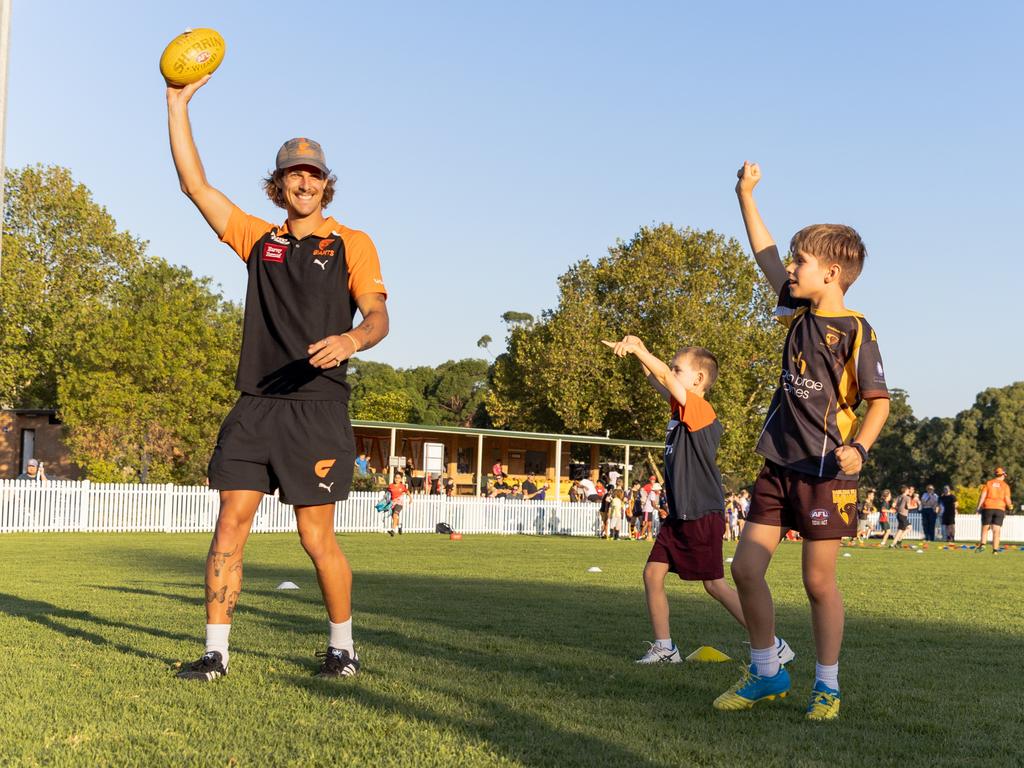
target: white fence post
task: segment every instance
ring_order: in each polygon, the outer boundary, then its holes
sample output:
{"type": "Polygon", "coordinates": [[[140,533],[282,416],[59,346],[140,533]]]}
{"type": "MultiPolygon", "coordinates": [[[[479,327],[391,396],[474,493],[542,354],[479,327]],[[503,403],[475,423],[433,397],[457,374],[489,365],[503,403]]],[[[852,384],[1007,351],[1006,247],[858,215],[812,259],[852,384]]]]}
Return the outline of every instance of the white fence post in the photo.
{"type": "Polygon", "coordinates": [[[89,526],[90,500],[91,496],[90,492],[91,482],[87,479],[82,482],[80,491],[78,494],[78,518],[75,530],[80,531],[87,531],[89,526]]]}
{"type": "Polygon", "coordinates": [[[172,520],[173,498],[175,487],[170,483],[165,483],[164,488],[162,518],[162,530],[166,533],[170,533],[172,529],[172,520]]]}

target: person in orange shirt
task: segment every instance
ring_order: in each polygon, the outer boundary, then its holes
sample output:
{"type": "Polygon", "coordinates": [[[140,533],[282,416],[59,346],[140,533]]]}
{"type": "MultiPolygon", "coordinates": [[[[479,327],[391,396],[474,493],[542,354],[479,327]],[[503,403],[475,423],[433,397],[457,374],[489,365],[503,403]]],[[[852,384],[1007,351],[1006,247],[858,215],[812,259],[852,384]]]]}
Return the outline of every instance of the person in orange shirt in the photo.
{"type": "Polygon", "coordinates": [[[1001,466],[995,470],[995,477],[987,482],[982,491],[977,508],[981,515],[982,524],[980,541],[976,553],[984,550],[990,528],[992,532],[993,553],[997,555],[1000,551],[1000,541],[1001,529],[1006,511],[1012,509],[1011,490],[1006,480],[1006,472],[1001,466]]]}
{"type": "MultiPolygon", "coordinates": [[[[208,472],[210,487],[219,491],[220,507],[206,565],[206,647],[201,659],[182,666],[178,678],[206,682],[226,676],[229,668],[229,632],[242,587],[243,549],[263,496],[279,491],[281,502],[293,506],[300,542],[314,565],[328,618],[327,649],[317,675],[334,678],[355,675],[360,665],[352,640],[351,569],[334,536],[334,503],[347,499],[355,466],[356,447],[348,412],[350,387],[346,379],[347,362],[356,352],[372,347],[387,336],[389,325],[385,290],[376,249],[369,235],[323,215],[334,195],[336,179],[318,142],[305,138],[288,139],[277,153],[274,171],[262,180],[268,199],[287,214],[281,226],[245,213],[208,181],[191,130],[188,103],[210,79],[208,75],[194,84],[166,89],[170,149],[181,189],[220,239],[235,251],[247,273],[247,296],[236,386],[241,396],[221,427],[208,472]],[[354,324],[357,309],[363,320],[354,324]]],[[[288,109],[277,109],[272,118],[294,119],[288,109]]]]}
{"type": "Polygon", "coordinates": [[[394,480],[388,487],[392,502],[391,517],[392,527],[386,531],[393,538],[397,529],[399,535],[403,534],[400,519],[400,515],[404,508],[408,505],[410,496],[408,487],[405,484],[405,476],[400,472],[395,475],[394,480]]]}

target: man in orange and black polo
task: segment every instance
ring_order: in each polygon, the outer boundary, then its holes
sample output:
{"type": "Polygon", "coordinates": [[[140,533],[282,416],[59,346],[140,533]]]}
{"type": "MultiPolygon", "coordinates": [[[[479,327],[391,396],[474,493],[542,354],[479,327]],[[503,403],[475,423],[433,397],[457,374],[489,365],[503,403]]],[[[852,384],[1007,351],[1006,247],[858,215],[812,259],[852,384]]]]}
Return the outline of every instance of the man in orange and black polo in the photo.
{"type": "Polygon", "coordinates": [[[981,533],[979,545],[976,552],[983,551],[990,529],[992,533],[993,554],[999,554],[1001,530],[1006,512],[1012,509],[1011,489],[1007,481],[1006,471],[1002,467],[998,467],[995,471],[995,477],[986,483],[979,498],[978,511],[981,516],[981,533]]]}
{"type": "Polygon", "coordinates": [[[347,498],[354,466],[355,446],[348,411],[347,359],[380,341],[388,332],[386,295],[376,250],[369,236],[324,215],[323,210],[333,199],[335,181],[319,143],[305,138],[289,139],[278,152],[274,170],[263,182],[269,199],[288,214],[280,226],[245,213],[208,183],[191,134],[187,103],[209,77],[192,85],[167,88],[168,122],[172,155],[182,188],[217,234],[245,263],[248,275],[243,339],[236,384],[241,396],[222,426],[209,468],[209,484],[220,491],[220,511],[206,566],[206,653],[177,673],[183,679],[209,681],[228,674],[228,635],[242,583],[242,552],[262,496],[278,491],[283,502],[294,506],[300,541],[313,562],[328,615],[329,635],[319,676],[336,677],[355,675],[360,665],[352,640],[351,570],[334,537],[334,502],[347,498]],[[354,326],[357,308],[363,320],[354,326]]]}

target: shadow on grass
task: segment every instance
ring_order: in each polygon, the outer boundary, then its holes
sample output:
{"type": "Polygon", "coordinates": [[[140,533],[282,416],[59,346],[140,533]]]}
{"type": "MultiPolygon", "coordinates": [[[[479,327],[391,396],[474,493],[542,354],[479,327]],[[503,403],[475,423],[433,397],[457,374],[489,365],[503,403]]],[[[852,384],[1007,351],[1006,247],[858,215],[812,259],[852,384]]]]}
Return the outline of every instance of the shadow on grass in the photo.
{"type": "Polygon", "coordinates": [[[80,640],[99,646],[107,646],[123,653],[149,660],[159,661],[169,666],[174,661],[140,648],[113,641],[102,635],[73,626],[66,621],[77,621],[93,625],[97,629],[124,629],[164,639],[192,640],[196,638],[159,629],[110,620],[87,611],[67,609],[40,600],[30,600],[13,595],[0,593],[0,614],[26,620],[74,639],[80,640]]]}

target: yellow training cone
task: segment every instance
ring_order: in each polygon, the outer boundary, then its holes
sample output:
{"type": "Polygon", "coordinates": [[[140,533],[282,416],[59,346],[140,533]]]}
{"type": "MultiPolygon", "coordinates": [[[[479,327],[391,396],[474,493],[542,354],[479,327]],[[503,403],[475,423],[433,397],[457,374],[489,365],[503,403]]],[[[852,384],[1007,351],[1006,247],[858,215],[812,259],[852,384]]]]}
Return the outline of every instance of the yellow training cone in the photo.
{"type": "Polygon", "coordinates": [[[701,646],[686,657],[686,661],[709,662],[725,662],[733,660],[724,653],[711,646],[701,646]]]}

